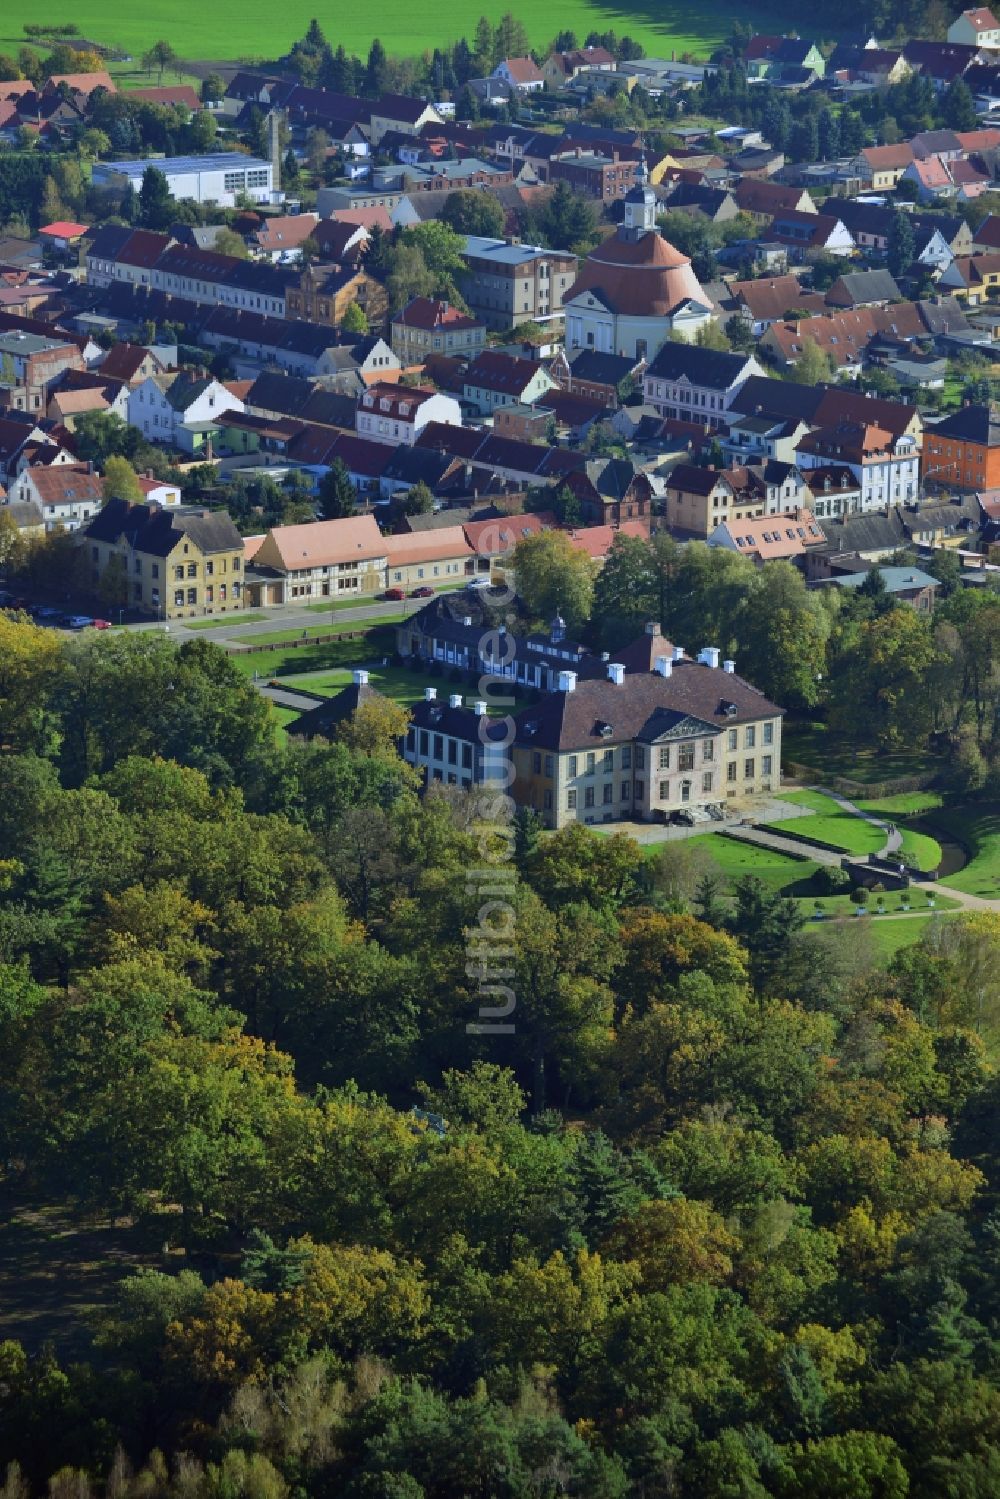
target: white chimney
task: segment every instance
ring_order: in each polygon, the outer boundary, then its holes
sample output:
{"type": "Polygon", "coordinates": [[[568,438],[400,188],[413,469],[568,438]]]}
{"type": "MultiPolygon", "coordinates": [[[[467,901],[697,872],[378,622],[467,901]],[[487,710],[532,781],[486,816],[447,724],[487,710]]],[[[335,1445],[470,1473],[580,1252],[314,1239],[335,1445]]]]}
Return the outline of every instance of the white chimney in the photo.
{"type": "Polygon", "coordinates": [[[357,685],[361,686],[368,685],[369,681],[369,674],[367,669],[356,668],[353,672],[353,682],[357,685]]]}
{"type": "Polygon", "coordinates": [[[577,680],[577,673],[567,670],[560,670],[558,677],[558,691],[567,693],[575,691],[577,680]]]}
{"type": "Polygon", "coordinates": [[[723,670],[728,674],[735,674],[735,661],[731,659],[726,659],[723,663],[723,670]]]}
{"type": "Polygon", "coordinates": [[[618,686],[623,685],[625,674],[625,667],[622,663],[611,662],[607,668],[607,675],[609,680],[618,686]]]}
{"type": "Polygon", "coordinates": [[[704,664],[714,669],[718,668],[720,659],[720,649],[713,647],[705,647],[699,653],[698,659],[701,664],[704,664]]]}
{"type": "Polygon", "coordinates": [[[449,706],[452,708],[461,708],[463,700],[462,695],[456,693],[449,696],[449,706]]]}
{"type": "Polygon", "coordinates": [[[684,648],[680,646],[675,645],[673,649],[673,661],[676,662],[683,660],[685,656],[684,648]]]}
{"type": "Polygon", "coordinates": [[[483,700],[476,700],[474,703],[474,711],[476,716],[486,716],[488,704],[483,700]]]}
{"type": "Polygon", "coordinates": [[[655,659],[654,667],[655,671],[663,677],[668,679],[672,674],[672,662],[669,657],[662,656],[655,659]]]}
{"type": "Polygon", "coordinates": [[[426,701],[430,702],[435,700],[437,696],[437,689],[433,687],[426,687],[424,695],[426,701]]]}
{"type": "Polygon", "coordinates": [[[661,634],[661,629],[660,624],[656,621],[647,621],[645,625],[645,633],[655,638],[661,634]]]}

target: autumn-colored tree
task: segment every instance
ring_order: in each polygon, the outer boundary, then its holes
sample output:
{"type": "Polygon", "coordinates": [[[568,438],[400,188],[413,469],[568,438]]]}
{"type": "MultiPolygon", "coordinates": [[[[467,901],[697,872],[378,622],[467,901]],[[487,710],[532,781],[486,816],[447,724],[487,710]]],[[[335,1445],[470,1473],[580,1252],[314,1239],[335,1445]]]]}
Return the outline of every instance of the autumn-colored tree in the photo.
{"type": "Polygon", "coordinates": [[[337,739],[349,749],[363,755],[390,757],[397,754],[400,744],[404,740],[410,720],[409,710],[400,704],[379,695],[369,697],[360,702],[354,713],[340,725],[337,731],[337,739]]]}

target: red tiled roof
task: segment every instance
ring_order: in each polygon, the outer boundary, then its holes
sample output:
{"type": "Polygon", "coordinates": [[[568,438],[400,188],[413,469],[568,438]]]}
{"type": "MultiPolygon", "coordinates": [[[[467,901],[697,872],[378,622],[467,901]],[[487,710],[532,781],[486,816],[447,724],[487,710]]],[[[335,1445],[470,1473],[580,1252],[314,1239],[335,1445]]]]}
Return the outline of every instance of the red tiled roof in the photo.
{"type": "Polygon", "coordinates": [[[391,320],[395,324],[429,331],[440,328],[447,328],[454,331],[482,326],[476,318],[462,312],[444,300],[416,297],[391,320]]]}
{"type": "Polygon", "coordinates": [[[51,75],[46,82],[45,91],[50,93],[57,89],[60,84],[65,83],[71,91],[87,94],[100,87],[107,89],[109,93],[117,93],[116,86],[110,74],[105,71],[96,71],[91,73],[72,73],[60,75],[51,75]]]}
{"type": "Polygon", "coordinates": [[[39,229],[39,233],[56,237],[65,238],[76,237],[86,233],[89,226],[69,221],[55,221],[39,229]]]}
{"type": "Polygon", "coordinates": [[[799,509],[792,512],[778,513],[757,518],[727,521],[719,528],[731,537],[737,550],[747,556],[757,556],[764,560],[790,557],[803,554],[809,545],[823,544],[826,538],[810,511],[799,509]]]}
{"type": "Polygon", "coordinates": [[[543,75],[534,62],[530,57],[522,57],[518,58],[506,58],[504,63],[511,77],[515,83],[526,83],[543,81],[543,75]]]}
{"type": "Polygon", "coordinates": [[[201,102],[194,88],[189,85],[169,86],[146,87],[128,91],[128,97],[131,101],[137,99],[161,105],[169,105],[180,104],[195,112],[202,108],[201,102]]]}
{"type": "Polygon", "coordinates": [[[620,535],[647,540],[649,536],[649,521],[636,520],[623,522],[620,526],[602,525],[577,529],[570,533],[570,540],[575,549],[585,551],[593,560],[602,560],[610,550],[616,536],[620,535]]]}
{"type": "Polygon", "coordinates": [[[493,517],[485,520],[464,522],[463,527],[466,538],[473,551],[484,556],[493,556],[509,552],[521,538],[552,528],[556,520],[550,512],[493,517]]]}
{"type": "Polygon", "coordinates": [[[564,296],[564,304],[588,290],[617,313],[644,316],[664,316],[686,300],[708,303],[688,258],[656,232],[649,232],[637,240],[626,240],[616,233],[599,245],[585,258],[576,280],[564,296]]]}
{"type": "Polygon", "coordinates": [[[913,150],[907,141],[903,143],[865,148],[859,153],[873,170],[905,169],[913,160],[913,150]]]}
{"type": "Polygon", "coordinates": [[[998,29],[998,22],[988,7],[979,7],[963,11],[963,15],[977,31],[998,29]]]}

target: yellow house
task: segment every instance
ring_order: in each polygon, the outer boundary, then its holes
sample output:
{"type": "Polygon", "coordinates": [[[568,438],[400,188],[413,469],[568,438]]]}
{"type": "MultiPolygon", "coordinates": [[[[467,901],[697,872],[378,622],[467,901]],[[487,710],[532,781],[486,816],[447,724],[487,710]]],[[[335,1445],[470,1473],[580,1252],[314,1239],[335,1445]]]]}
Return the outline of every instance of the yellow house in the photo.
{"type": "Polygon", "coordinates": [[[970,307],[979,306],[995,298],[1000,287],[1000,253],[992,253],[956,258],[940,278],[941,288],[960,301],[966,301],[970,307]]]}
{"type": "Polygon", "coordinates": [[[386,555],[386,582],[389,587],[431,586],[461,577],[474,571],[475,554],[461,525],[433,530],[387,536],[383,543],[386,555]]]}
{"type": "Polygon", "coordinates": [[[110,608],[130,608],[167,620],[229,612],[243,607],[243,540],[229,515],[200,508],[169,507],[110,499],[82,534],[83,558],[94,590],[105,592],[110,608]]]}

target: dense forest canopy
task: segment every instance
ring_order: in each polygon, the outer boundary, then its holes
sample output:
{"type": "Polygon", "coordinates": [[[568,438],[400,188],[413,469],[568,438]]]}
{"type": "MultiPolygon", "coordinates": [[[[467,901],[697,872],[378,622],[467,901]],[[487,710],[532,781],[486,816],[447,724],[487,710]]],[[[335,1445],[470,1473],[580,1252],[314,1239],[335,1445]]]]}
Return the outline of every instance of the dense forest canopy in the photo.
{"type": "Polygon", "coordinates": [[[0,1345],[0,1468],[4,1495],[507,1496],[989,1496],[1000,1480],[996,1082],[998,921],[989,913],[961,918],[875,969],[860,944],[802,930],[795,906],[748,877],[726,898],[681,844],[646,859],[632,839],[574,828],[545,837],[524,813],[510,829],[518,1007],[511,1036],[469,1034],[477,998],[466,949],[479,898],[467,875],[495,837],[477,794],[442,788],[421,798],[394,747],[391,714],[330,743],[279,743],[264,702],[215,647],[148,634],[63,642],[26,623],[0,622],[0,876],[0,1127],[8,1202],[60,1203],[162,1253],[120,1280],[81,1362],[49,1346],[0,1345]]]}

